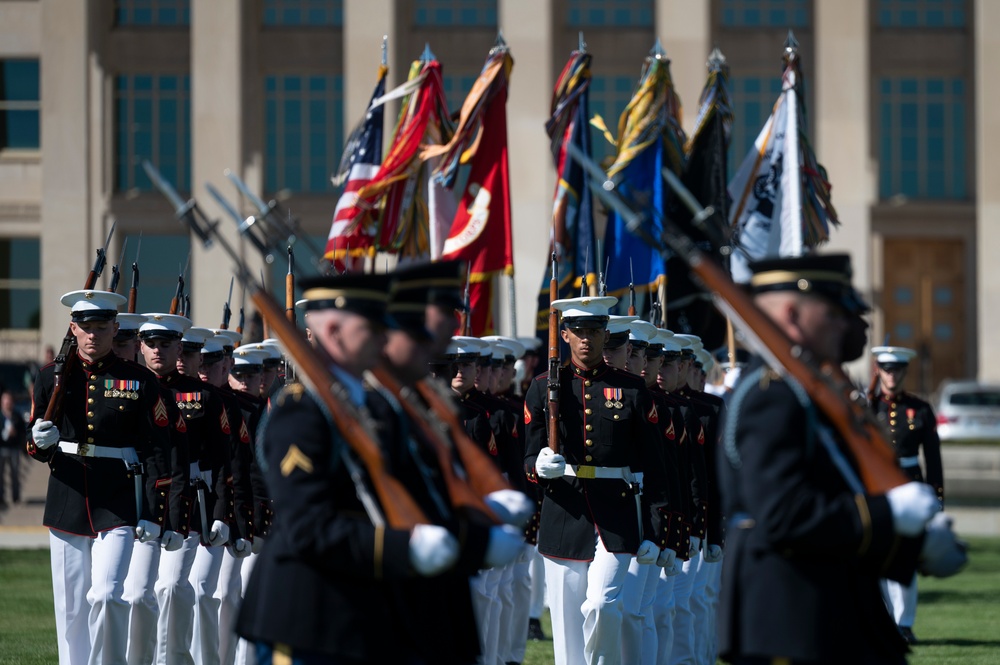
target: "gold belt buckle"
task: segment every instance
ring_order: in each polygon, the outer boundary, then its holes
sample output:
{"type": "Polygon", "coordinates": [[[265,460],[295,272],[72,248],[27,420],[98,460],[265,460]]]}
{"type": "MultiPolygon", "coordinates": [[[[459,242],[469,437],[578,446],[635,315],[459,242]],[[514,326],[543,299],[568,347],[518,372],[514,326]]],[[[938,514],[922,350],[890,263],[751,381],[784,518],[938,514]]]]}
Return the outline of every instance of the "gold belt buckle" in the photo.
{"type": "Polygon", "coordinates": [[[92,454],[90,449],[90,445],[83,443],[78,443],[77,455],[82,456],[89,456],[92,454]]]}
{"type": "Polygon", "coordinates": [[[579,465],[576,470],[576,474],[578,478],[587,479],[596,479],[596,467],[591,466],[579,465]]]}

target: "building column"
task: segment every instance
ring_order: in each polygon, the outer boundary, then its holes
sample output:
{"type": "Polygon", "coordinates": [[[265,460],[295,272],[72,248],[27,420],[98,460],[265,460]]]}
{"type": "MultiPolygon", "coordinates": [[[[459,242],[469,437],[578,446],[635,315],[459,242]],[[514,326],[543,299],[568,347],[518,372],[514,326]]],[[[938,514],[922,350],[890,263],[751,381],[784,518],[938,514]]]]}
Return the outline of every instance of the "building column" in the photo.
{"type": "Polygon", "coordinates": [[[694,129],[701,92],[707,79],[708,70],[706,64],[712,48],[711,33],[711,0],[656,0],[655,13],[655,32],[672,63],[670,68],[675,90],[680,98],[683,110],[682,127],[689,135],[694,129]]]}
{"type": "MultiPolygon", "coordinates": [[[[406,78],[407,71],[394,71],[391,63],[400,61],[392,56],[397,44],[396,35],[396,0],[344,0],[343,50],[344,102],[344,133],[345,139],[361,119],[366,110],[376,82],[377,67],[380,60],[380,46],[384,35],[387,39],[389,70],[386,81],[387,91],[406,78]]],[[[388,148],[389,136],[385,136],[384,150],[388,148]]]]}
{"type": "Polygon", "coordinates": [[[995,110],[1000,106],[1000,84],[994,75],[992,68],[1000,55],[1000,37],[994,29],[1000,19],[1000,4],[992,0],[975,0],[973,13],[975,50],[975,133],[968,143],[976,151],[976,193],[977,197],[976,226],[977,269],[972,273],[978,280],[977,301],[978,379],[994,381],[1000,379],[1000,347],[995,342],[997,331],[1000,327],[1000,271],[990,268],[996,264],[995,248],[1000,245],[1000,188],[996,187],[1000,179],[1000,167],[995,158],[1000,146],[1000,118],[995,110]]]}
{"type": "MultiPolygon", "coordinates": [[[[191,176],[192,194],[210,219],[219,220],[219,227],[226,239],[241,251],[252,267],[252,274],[256,275],[260,264],[254,248],[240,238],[235,224],[208,193],[204,183],[211,182],[240,211],[242,207],[235,190],[224,175],[225,169],[232,169],[242,176],[244,112],[242,107],[244,80],[242,54],[244,41],[246,4],[240,0],[214,0],[214,2],[191,2],[191,176]]],[[[191,283],[192,317],[197,326],[218,327],[234,265],[218,246],[206,250],[192,233],[191,283]]],[[[232,307],[235,315],[230,327],[236,327],[238,313],[240,286],[235,286],[232,307]]],[[[253,305],[248,304],[248,320],[253,305]]]]}
{"type": "Polygon", "coordinates": [[[43,345],[59,346],[68,326],[69,312],[58,300],[67,291],[83,288],[94,258],[94,249],[103,243],[106,232],[91,214],[90,197],[89,81],[91,0],[41,0],[41,109],[40,114],[43,162],[41,192],[41,339],[43,345]]]}
{"type": "Polygon", "coordinates": [[[497,297],[501,306],[497,321],[497,333],[519,336],[534,336],[538,294],[548,258],[555,173],[544,124],[549,115],[554,82],[553,43],[553,0],[526,2],[519,0],[500,0],[499,5],[499,26],[515,60],[507,106],[508,140],[514,254],[517,331],[510,328],[509,279],[502,276],[498,281],[497,297]]]}
{"type": "MultiPolygon", "coordinates": [[[[822,250],[847,252],[851,255],[855,286],[870,299],[874,286],[881,281],[873,272],[874,258],[872,248],[870,211],[876,189],[876,166],[871,158],[870,140],[869,31],[868,4],[867,0],[843,0],[835,3],[814,2],[815,71],[823,74],[808,82],[815,91],[815,112],[810,114],[817,160],[826,167],[832,186],[832,201],[842,225],[830,230],[831,240],[822,250]]],[[[867,373],[870,364],[863,357],[852,370],[867,373]]],[[[872,329],[872,340],[878,334],[877,325],[872,329]]]]}

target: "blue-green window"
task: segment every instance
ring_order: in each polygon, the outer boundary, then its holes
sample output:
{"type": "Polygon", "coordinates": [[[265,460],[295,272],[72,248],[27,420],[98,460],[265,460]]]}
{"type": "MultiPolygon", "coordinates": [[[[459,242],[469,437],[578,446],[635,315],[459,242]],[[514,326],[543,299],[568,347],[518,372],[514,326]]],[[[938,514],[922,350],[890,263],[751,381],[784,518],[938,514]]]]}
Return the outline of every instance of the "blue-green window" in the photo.
{"type": "Polygon", "coordinates": [[[567,21],[570,26],[579,27],[587,26],[604,27],[648,27],[653,25],[654,11],[654,0],[567,0],[567,21]]]}
{"type": "Polygon", "coordinates": [[[40,145],[40,76],[39,59],[12,59],[0,61],[0,149],[38,149],[40,145]]]}
{"type": "Polygon", "coordinates": [[[414,23],[419,26],[482,26],[493,27],[497,25],[497,0],[414,0],[414,23]]]}
{"type": "Polygon", "coordinates": [[[149,159],[180,192],[190,191],[191,126],[190,121],[190,76],[183,75],[131,74],[115,76],[115,133],[116,139],[115,190],[120,191],[154,189],[141,165],[144,159],[149,159]]]}
{"type": "Polygon", "coordinates": [[[343,143],[343,81],[340,75],[320,76],[273,75],[265,77],[265,189],[269,193],[285,189],[295,192],[323,193],[333,190],[330,177],[339,164],[343,143]]]}
{"type": "Polygon", "coordinates": [[[115,23],[119,26],[190,26],[190,0],[115,0],[115,23]]]}
{"type": "MultiPolygon", "coordinates": [[[[191,246],[189,235],[151,235],[147,233],[142,236],[141,254],[138,261],[140,280],[137,290],[136,312],[167,312],[176,293],[179,275],[187,263],[191,246]]],[[[228,290],[228,283],[215,285],[198,283],[195,275],[189,266],[185,281],[185,294],[195,292],[193,297],[212,302],[218,301],[219,319],[197,323],[204,327],[217,327],[221,322],[221,312],[228,290]],[[193,284],[198,284],[198,289],[193,288],[193,284]]],[[[139,234],[126,236],[127,253],[120,280],[118,292],[126,296],[132,280],[131,267],[135,250],[140,240],[139,234]]],[[[110,280],[110,266],[117,258],[108,257],[109,267],[105,272],[105,277],[110,280]]],[[[238,284],[234,291],[234,302],[239,298],[238,284]]],[[[238,304],[233,302],[233,310],[238,311],[238,304]]],[[[175,228],[182,230],[179,222],[175,228]]],[[[230,326],[235,329],[235,319],[230,326]]]]}
{"type": "Polygon", "coordinates": [[[802,28],[810,25],[810,0],[721,0],[722,16],[722,25],[726,27],[747,28],[767,27],[778,28],[802,28]]]}
{"type": "Polygon", "coordinates": [[[343,26],[343,0],[263,0],[263,23],[267,26],[343,26]]]}
{"type": "Polygon", "coordinates": [[[879,83],[879,152],[880,198],[885,199],[898,195],[920,199],[964,199],[968,197],[966,173],[967,147],[967,92],[965,83],[962,79],[905,77],[901,78],[882,78],[879,83]]]}
{"type": "Polygon", "coordinates": [[[460,111],[465,100],[479,75],[443,75],[442,80],[443,86],[450,113],[456,113],[460,111]]]}
{"type": "Polygon", "coordinates": [[[735,173],[750,150],[772,112],[774,105],[782,91],[782,82],[779,75],[769,77],[735,77],[730,79],[731,92],[734,114],[728,161],[730,177],[735,173]]]}
{"type": "MultiPolygon", "coordinates": [[[[0,238],[0,329],[40,329],[40,241],[36,238],[0,238]]],[[[58,260],[58,257],[46,257],[50,260],[58,260]]]]}
{"type": "MultiPolygon", "coordinates": [[[[603,119],[612,138],[617,139],[619,118],[626,108],[636,89],[637,79],[627,76],[599,76],[593,75],[591,81],[590,88],[589,107],[591,118],[600,115],[603,119]]],[[[591,125],[591,136],[592,154],[598,161],[615,154],[616,148],[606,137],[604,132],[591,125]]]]}
{"type": "Polygon", "coordinates": [[[879,27],[900,28],[952,28],[965,27],[967,20],[967,0],[878,0],[877,9],[877,23],[879,27]]]}

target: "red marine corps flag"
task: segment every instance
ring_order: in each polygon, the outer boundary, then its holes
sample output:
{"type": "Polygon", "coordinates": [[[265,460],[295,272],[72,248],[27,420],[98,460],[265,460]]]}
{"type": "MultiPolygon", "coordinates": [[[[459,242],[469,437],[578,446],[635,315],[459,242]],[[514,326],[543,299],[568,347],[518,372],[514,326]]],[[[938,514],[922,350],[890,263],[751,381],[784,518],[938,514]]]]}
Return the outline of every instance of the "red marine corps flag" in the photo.
{"type": "Polygon", "coordinates": [[[513,62],[503,38],[498,38],[497,44],[491,51],[478,78],[463,105],[454,137],[446,145],[429,147],[422,152],[425,158],[441,156],[436,174],[446,187],[453,187],[457,181],[460,168],[469,165],[468,175],[448,237],[445,242],[441,260],[460,259],[470,263],[470,300],[473,336],[482,336],[494,332],[492,278],[501,272],[509,276],[513,275],[512,243],[507,145],[506,108],[507,93],[513,62]]]}

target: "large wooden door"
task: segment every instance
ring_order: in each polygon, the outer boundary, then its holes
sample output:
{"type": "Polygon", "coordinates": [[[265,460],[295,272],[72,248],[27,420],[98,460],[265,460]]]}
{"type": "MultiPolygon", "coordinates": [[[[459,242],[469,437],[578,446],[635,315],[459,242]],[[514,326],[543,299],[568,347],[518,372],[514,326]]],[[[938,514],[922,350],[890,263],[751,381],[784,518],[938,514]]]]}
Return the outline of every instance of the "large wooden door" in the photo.
{"type": "MultiPolygon", "coordinates": [[[[927,395],[936,389],[942,380],[949,378],[965,378],[966,356],[965,339],[966,329],[964,241],[960,239],[934,238],[902,238],[886,237],[884,243],[883,305],[885,318],[885,330],[889,337],[889,344],[915,348],[920,355],[909,371],[906,385],[907,389],[927,395]]],[[[884,340],[873,340],[873,344],[879,344],[884,340]]]]}

